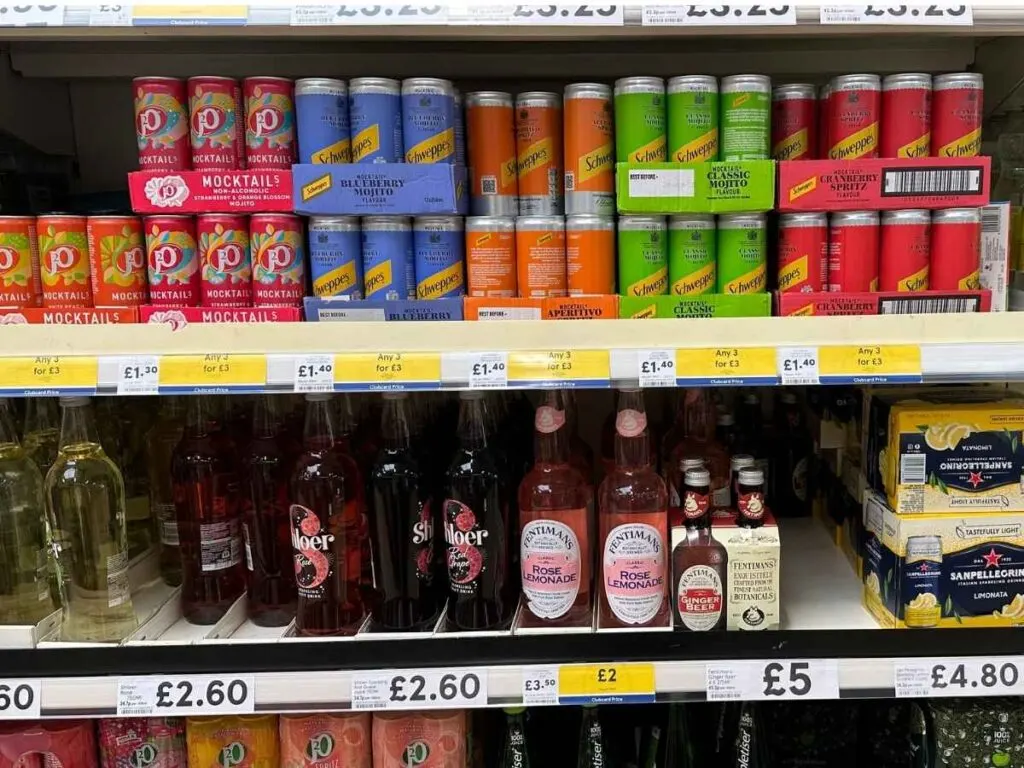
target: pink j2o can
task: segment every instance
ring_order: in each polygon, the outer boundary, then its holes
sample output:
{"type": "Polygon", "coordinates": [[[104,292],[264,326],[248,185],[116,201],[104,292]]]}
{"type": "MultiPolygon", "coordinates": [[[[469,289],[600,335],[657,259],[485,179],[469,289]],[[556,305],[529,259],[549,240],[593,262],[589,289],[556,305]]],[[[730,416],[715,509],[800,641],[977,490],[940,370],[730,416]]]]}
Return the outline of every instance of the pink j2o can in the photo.
{"type": "Polygon", "coordinates": [[[191,168],[191,152],[189,134],[188,96],[185,80],[165,77],[140,77],[133,80],[135,122],[138,148],[139,166],[142,170],[169,171],[187,170],[191,168]]]}
{"type": "Polygon", "coordinates": [[[202,306],[219,307],[252,307],[252,276],[249,237],[249,224],[246,216],[234,214],[205,214],[197,217],[197,232],[199,259],[201,267],[202,306]]]}
{"type": "Polygon", "coordinates": [[[253,269],[253,302],[255,306],[301,306],[306,291],[305,278],[305,248],[302,221],[299,217],[291,214],[276,213],[272,214],[257,214],[250,217],[250,245],[253,269]]]}
{"type": "Polygon", "coordinates": [[[252,169],[290,169],[296,158],[296,122],[294,104],[294,83],[290,79],[274,77],[252,77],[244,80],[243,91],[246,108],[246,122],[245,129],[247,168],[252,169]]]}
{"type": "Polygon", "coordinates": [[[144,222],[151,304],[167,306],[199,306],[201,293],[199,263],[197,251],[195,222],[191,216],[160,215],[145,217],[144,222]]]}
{"type": "Polygon", "coordinates": [[[245,169],[245,132],[241,88],[236,80],[224,77],[204,76],[189,78],[188,83],[192,163],[194,170],[234,170],[245,169]]]}

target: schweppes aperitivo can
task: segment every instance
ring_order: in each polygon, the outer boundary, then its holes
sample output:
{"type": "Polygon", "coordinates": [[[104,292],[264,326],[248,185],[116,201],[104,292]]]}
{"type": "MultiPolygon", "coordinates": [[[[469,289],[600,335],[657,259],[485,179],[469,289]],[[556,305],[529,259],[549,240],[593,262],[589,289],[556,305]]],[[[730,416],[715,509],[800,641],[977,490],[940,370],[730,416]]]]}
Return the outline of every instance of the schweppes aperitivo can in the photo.
{"type": "Polygon", "coordinates": [[[595,83],[577,83],[566,86],[564,93],[564,171],[565,209],[567,214],[583,214],[612,215],[616,214],[614,184],[615,146],[613,136],[613,121],[612,90],[609,86],[595,83]]]}

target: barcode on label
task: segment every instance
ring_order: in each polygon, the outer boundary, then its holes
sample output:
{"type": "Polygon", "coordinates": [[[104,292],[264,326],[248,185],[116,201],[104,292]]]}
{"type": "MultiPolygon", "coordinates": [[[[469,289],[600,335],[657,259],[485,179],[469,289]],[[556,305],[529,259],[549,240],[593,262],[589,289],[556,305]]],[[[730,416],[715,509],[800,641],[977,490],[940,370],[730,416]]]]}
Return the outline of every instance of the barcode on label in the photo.
{"type": "Polygon", "coordinates": [[[497,180],[495,176],[485,176],[481,178],[481,193],[484,195],[497,195],[497,180]]]}
{"type": "Polygon", "coordinates": [[[881,299],[879,305],[879,314],[916,314],[980,312],[980,297],[972,296],[964,297],[950,296],[948,297],[914,298],[903,298],[881,299]]]}
{"type": "Polygon", "coordinates": [[[911,484],[923,484],[926,479],[926,456],[922,454],[902,454],[900,458],[900,483],[911,484]]]}
{"type": "Polygon", "coordinates": [[[943,168],[941,169],[888,169],[883,172],[883,196],[899,196],[957,194],[980,194],[982,190],[982,168],[943,168]]]}
{"type": "Polygon", "coordinates": [[[986,207],[982,209],[982,231],[985,233],[998,234],[1000,231],[1000,209],[997,207],[986,207]]]}
{"type": "Polygon", "coordinates": [[[571,192],[575,191],[575,172],[566,172],[564,178],[564,186],[566,192],[571,192]]]}

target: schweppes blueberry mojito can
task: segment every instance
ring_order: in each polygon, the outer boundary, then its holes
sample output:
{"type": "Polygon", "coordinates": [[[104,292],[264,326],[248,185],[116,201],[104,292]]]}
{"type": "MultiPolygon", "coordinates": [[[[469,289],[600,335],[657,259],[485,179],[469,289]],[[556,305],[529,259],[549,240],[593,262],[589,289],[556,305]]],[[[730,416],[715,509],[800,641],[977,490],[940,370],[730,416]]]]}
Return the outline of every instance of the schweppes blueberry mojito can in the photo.
{"type": "Polygon", "coordinates": [[[402,126],[405,157],[405,162],[421,164],[440,163],[454,164],[456,159],[455,142],[455,89],[450,81],[436,78],[411,78],[402,81],[401,91],[402,109],[402,126]]]}
{"type": "Polygon", "coordinates": [[[619,161],[638,162],[663,162],[667,160],[666,101],[664,80],[657,77],[631,77],[617,80],[614,88],[616,153],[619,161]]]}
{"type": "Polygon", "coordinates": [[[415,274],[417,288],[416,295],[417,299],[434,299],[458,297],[465,295],[464,260],[465,243],[462,217],[455,216],[422,216],[414,218],[413,231],[415,274]]]}
{"type": "Polygon", "coordinates": [[[362,259],[365,299],[416,299],[412,226],[409,217],[389,216],[363,217],[361,221],[362,239],[362,259]]]}
{"type": "Polygon", "coordinates": [[[295,81],[295,101],[299,162],[315,164],[342,164],[351,163],[348,89],[344,81],[325,78],[306,78],[295,81]]]}
{"type": "Polygon", "coordinates": [[[308,227],[310,265],[314,295],[321,297],[347,296],[353,299],[362,299],[364,283],[359,219],[352,216],[329,216],[325,217],[310,217],[308,227]]]}
{"type": "Polygon", "coordinates": [[[761,214],[734,214],[719,216],[717,224],[717,294],[734,294],[763,293],[766,289],[766,243],[765,216],[761,214]]]}
{"type": "Polygon", "coordinates": [[[403,161],[403,151],[401,87],[397,80],[374,77],[352,79],[349,83],[349,107],[351,142],[352,163],[398,163],[403,161]]]}

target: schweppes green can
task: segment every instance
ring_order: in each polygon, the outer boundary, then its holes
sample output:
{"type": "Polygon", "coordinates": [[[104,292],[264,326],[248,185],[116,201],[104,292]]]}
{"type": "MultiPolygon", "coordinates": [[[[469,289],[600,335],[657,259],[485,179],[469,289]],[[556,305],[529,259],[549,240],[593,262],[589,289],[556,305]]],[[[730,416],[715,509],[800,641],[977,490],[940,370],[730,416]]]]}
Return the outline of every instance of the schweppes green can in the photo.
{"type": "Polygon", "coordinates": [[[765,216],[760,214],[719,215],[717,227],[717,293],[734,295],[765,292],[766,288],[766,243],[765,216]]]}
{"type": "Polygon", "coordinates": [[[618,282],[621,295],[643,297],[668,294],[668,245],[666,219],[661,216],[620,216],[618,223],[618,282]]]}
{"type": "Polygon", "coordinates": [[[630,77],[617,80],[614,87],[614,102],[616,157],[619,161],[638,162],[663,162],[667,160],[666,101],[664,80],[657,77],[630,77]]]}
{"type": "Polygon", "coordinates": [[[718,84],[716,77],[703,75],[690,75],[671,78],[668,83],[667,107],[668,157],[669,162],[690,163],[717,161],[719,152],[719,107],[718,84]]]}
{"type": "Polygon", "coordinates": [[[705,214],[670,216],[668,237],[669,294],[681,296],[689,296],[715,293],[716,284],[716,229],[714,216],[705,214]]]}

